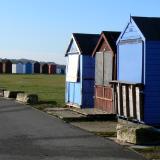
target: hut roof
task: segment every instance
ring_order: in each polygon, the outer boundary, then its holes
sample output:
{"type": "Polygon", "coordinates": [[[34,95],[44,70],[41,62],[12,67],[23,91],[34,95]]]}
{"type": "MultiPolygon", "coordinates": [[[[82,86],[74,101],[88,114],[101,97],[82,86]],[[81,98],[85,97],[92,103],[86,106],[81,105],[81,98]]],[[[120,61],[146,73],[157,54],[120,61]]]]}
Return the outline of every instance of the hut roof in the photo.
{"type": "Polygon", "coordinates": [[[156,17],[140,17],[132,16],[132,18],[142,33],[144,37],[148,40],[160,40],[160,18],[156,17]]]}
{"type": "Polygon", "coordinates": [[[116,46],[116,42],[120,34],[120,32],[110,31],[103,31],[101,34],[101,35],[95,48],[93,52],[93,54],[94,56],[101,43],[102,39],[103,39],[108,43],[109,43],[110,46],[113,52],[114,51],[115,52],[117,47],[116,46]]]}
{"type": "MultiPolygon", "coordinates": [[[[73,38],[75,39],[75,43],[76,42],[78,47],[80,51],[80,54],[85,55],[91,55],[95,47],[95,46],[97,43],[100,36],[99,34],[93,34],[77,33],[73,33],[73,38]]],[[[67,51],[68,53],[68,48],[67,51]]],[[[66,55],[68,54],[67,52],[66,55]]]]}

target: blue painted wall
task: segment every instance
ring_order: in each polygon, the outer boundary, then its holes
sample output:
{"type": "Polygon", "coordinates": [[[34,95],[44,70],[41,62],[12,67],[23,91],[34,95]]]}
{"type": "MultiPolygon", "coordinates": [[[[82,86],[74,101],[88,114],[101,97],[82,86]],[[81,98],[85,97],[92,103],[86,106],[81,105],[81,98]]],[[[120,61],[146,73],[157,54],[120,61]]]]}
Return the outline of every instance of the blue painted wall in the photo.
{"type": "Polygon", "coordinates": [[[93,108],[94,106],[94,97],[93,99],[94,93],[94,87],[95,71],[95,58],[94,58],[90,56],[83,56],[82,59],[82,69],[83,67],[82,72],[83,70],[82,74],[82,78],[81,76],[82,82],[82,105],[83,103],[82,107],[93,108]]]}
{"type": "Polygon", "coordinates": [[[22,74],[23,72],[23,64],[21,63],[17,63],[16,66],[16,73],[22,74]]]}
{"type": "Polygon", "coordinates": [[[80,73],[80,77],[79,81],[74,83],[75,82],[66,82],[66,89],[65,98],[65,102],[68,103],[74,104],[79,106],[82,108],[92,108],[94,105],[94,101],[93,97],[94,93],[94,83],[95,65],[95,59],[90,56],[80,55],[80,63],[79,67],[80,73]]]}
{"type": "Polygon", "coordinates": [[[144,123],[152,125],[160,125],[160,41],[145,41],[144,39],[142,43],[137,43],[133,40],[141,39],[140,38],[141,33],[135,29],[133,24],[129,23],[129,25],[128,26],[117,45],[118,49],[118,80],[122,80],[131,82],[135,82],[144,83],[144,123]],[[130,40],[130,42],[126,44],[126,40],[130,40]]]}
{"type": "Polygon", "coordinates": [[[119,60],[118,61],[118,80],[123,81],[134,82],[141,83],[142,81],[142,50],[143,46],[142,43],[126,43],[124,44],[119,44],[118,49],[119,50],[118,53],[119,60]]]}
{"type": "Polygon", "coordinates": [[[81,84],[80,83],[66,82],[66,87],[65,102],[67,103],[71,103],[75,104],[79,106],[81,105],[81,84]]]}
{"type": "Polygon", "coordinates": [[[28,74],[32,74],[32,64],[30,63],[26,63],[25,66],[26,66],[25,69],[25,73],[28,74]]]}
{"type": "Polygon", "coordinates": [[[143,54],[142,52],[143,48],[143,44],[139,42],[141,38],[141,36],[139,32],[137,30],[132,22],[131,21],[128,25],[121,38],[120,41],[117,46],[118,52],[118,71],[117,75],[118,75],[117,79],[121,81],[124,81],[141,83],[143,79],[142,75],[143,73],[142,62],[143,54]],[[131,42],[125,42],[129,40],[131,42]]]}
{"type": "Polygon", "coordinates": [[[146,67],[145,78],[146,80],[144,92],[145,93],[144,106],[144,121],[149,124],[160,124],[160,40],[159,42],[155,42],[147,41],[146,44],[146,67]]]}

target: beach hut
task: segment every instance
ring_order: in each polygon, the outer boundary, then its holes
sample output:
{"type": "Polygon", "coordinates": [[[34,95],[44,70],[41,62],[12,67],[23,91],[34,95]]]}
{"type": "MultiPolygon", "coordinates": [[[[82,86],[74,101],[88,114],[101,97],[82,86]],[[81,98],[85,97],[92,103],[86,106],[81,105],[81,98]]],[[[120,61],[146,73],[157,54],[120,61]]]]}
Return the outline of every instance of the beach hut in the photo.
{"type": "Polygon", "coordinates": [[[25,62],[27,63],[23,63],[23,73],[26,74],[32,74],[32,63],[30,62],[25,62]]]}
{"type": "Polygon", "coordinates": [[[12,63],[12,73],[15,74],[22,74],[23,72],[23,64],[20,62],[16,62],[18,63],[12,63]]]}
{"type": "Polygon", "coordinates": [[[4,63],[0,62],[0,74],[3,73],[3,64],[4,63]]]}
{"type": "Polygon", "coordinates": [[[65,56],[66,56],[67,60],[66,80],[66,84],[65,99],[66,105],[75,107],[84,108],[93,108],[94,104],[94,98],[93,100],[94,90],[94,84],[95,64],[95,60],[92,56],[93,51],[97,42],[99,38],[99,35],[95,34],[87,34],[75,33],[71,35],[73,36],[72,37],[65,56]]]}
{"type": "Polygon", "coordinates": [[[160,70],[159,72],[160,66],[160,18],[148,17],[131,17],[127,25],[124,30],[119,37],[117,41],[118,57],[117,59],[118,63],[117,74],[118,72],[117,79],[119,81],[112,82],[115,87],[115,93],[117,93],[117,107],[118,115],[125,118],[135,120],[144,123],[152,125],[160,125],[160,70]]]}
{"type": "Polygon", "coordinates": [[[42,74],[48,74],[49,72],[49,67],[47,63],[44,63],[42,66],[42,74]]]}
{"type": "Polygon", "coordinates": [[[56,69],[56,73],[59,74],[65,74],[66,72],[66,66],[64,65],[57,65],[56,69]]]}
{"type": "Polygon", "coordinates": [[[103,31],[95,48],[93,52],[93,56],[95,57],[95,88],[94,99],[95,97],[94,104],[95,108],[97,108],[109,112],[107,113],[115,114],[116,112],[114,108],[113,102],[112,89],[111,84],[110,86],[109,82],[116,79],[116,57],[117,51],[116,42],[120,34],[120,32],[117,32],[103,31]]]}
{"type": "Polygon", "coordinates": [[[3,73],[8,73],[6,74],[12,73],[12,62],[9,60],[6,59],[2,61],[3,65],[3,73]]]}
{"type": "Polygon", "coordinates": [[[33,69],[34,67],[34,72],[32,73],[38,73],[36,74],[40,73],[40,63],[38,62],[36,62],[32,65],[34,66],[33,69]]]}
{"type": "Polygon", "coordinates": [[[49,74],[56,74],[56,64],[49,64],[49,74]]]}

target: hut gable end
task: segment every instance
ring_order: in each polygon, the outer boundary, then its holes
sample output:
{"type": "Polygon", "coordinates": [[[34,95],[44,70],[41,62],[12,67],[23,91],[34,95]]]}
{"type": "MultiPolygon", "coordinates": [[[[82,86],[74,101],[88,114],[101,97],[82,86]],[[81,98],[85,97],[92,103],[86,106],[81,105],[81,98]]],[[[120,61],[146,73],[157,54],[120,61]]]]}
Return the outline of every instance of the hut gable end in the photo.
{"type": "Polygon", "coordinates": [[[72,38],[69,46],[67,50],[67,54],[72,53],[78,53],[79,51],[79,50],[73,38],[72,38]]]}
{"type": "Polygon", "coordinates": [[[125,31],[123,32],[123,36],[121,37],[121,41],[131,40],[136,39],[140,39],[141,37],[140,33],[138,32],[136,28],[132,22],[130,22],[127,27],[125,31]]]}
{"type": "Polygon", "coordinates": [[[94,53],[98,52],[111,51],[112,51],[112,50],[104,36],[102,36],[96,48],[95,49],[94,53]]]}

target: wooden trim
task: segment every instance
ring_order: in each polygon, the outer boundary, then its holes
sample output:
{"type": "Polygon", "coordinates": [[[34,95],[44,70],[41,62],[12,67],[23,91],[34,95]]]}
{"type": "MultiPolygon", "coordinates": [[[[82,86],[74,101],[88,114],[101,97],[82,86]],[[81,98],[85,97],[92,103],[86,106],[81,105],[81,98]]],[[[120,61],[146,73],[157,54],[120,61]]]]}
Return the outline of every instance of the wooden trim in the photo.
{"type": "Polygon", "coordinates": [[[110,45],[108,42],[108,41],[103,32],[102,32],[100,36],[99,40],[92,54],[93,58],[94,57],[100,44],[101,44],[102,39],[104,39],[104,40],[106,43],[109,49],[112,53],[113,56],[115,54],[110,45]]]}
{"type": "Polygon", "coordinates": [[[107,101],[111,101],[112,102],[114,100],[102,97],[100,97],[96,96],[97,99],[106,100],[107,101]]]}
{"type": "Polygon", "coordinates": [[[132,39],[122,40],[119,42],[119,45],[126,44],[138,43],[142,43],[144,41],[140,38],[136,39],[132,39]]]}

